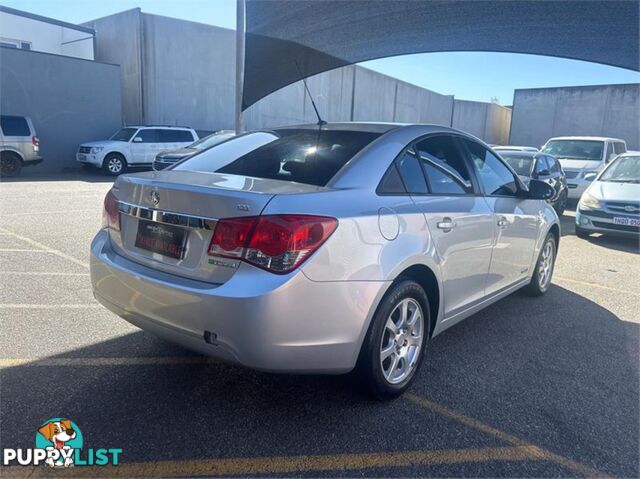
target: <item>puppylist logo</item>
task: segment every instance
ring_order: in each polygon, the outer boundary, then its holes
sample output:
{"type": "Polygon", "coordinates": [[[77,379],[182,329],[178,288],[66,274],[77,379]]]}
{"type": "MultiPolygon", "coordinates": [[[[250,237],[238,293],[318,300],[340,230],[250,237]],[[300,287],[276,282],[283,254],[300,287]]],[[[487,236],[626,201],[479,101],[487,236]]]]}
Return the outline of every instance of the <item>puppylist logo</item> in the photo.
{"type": "Polygon", "coordinates": [[[94,466],[119,465],[119,457],[122,452],[122,448],[88,448],[83,450],[83,436],[77,425],[71,420],[64,418],[53,418],[43,423],[37,430],[35,440],[35,449],[3,449],[3,465],[37,466],[43,464],[52,467],[94,466]]]}

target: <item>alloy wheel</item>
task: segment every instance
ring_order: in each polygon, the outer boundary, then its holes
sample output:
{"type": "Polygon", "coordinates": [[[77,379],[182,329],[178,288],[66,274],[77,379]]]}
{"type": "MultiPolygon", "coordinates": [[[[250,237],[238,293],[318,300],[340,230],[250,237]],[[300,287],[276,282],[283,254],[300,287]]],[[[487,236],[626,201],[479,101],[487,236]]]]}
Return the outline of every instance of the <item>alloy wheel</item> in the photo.
{"type": "Polygon", "coordinates": [[[117,157],[113,157],[108,160],[107,167],[110,173],[116,174],[121,172],[123,168],[123,164],[121,159],[117,157]]]}
{"type": "Polygon", "coordinates": [[[383,375],[386,381],[391,384],[397,384],[409,377],[416,367],[423,341],[424,327],[424,315],[420,305],[414,298],[403,298],[395,307],[387,319],[382,336],[380,348],[380,363],[383,375]]]}
{"type": "Polygon", "coordinates": [[[553,242],[550,238],[544,245],[538,268],[538,283],[541,290],[546,290],[551,280],[554,262],[554,246],[553,242]]]}

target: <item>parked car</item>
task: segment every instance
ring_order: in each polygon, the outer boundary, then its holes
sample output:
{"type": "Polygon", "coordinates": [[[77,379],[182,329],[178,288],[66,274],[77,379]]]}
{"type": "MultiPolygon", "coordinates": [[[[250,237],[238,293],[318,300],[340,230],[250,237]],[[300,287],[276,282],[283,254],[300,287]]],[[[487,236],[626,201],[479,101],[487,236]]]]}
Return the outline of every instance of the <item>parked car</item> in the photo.
{"type": "Polygon", "coordinates": [[[213,146],[219,143],[235,136],[235,132],[230,130],[220,130],[197,141],[183,148],[173,150],[163,151],[156,155],[153,165],[154,170],[159,171],[166,168],[187,157],[192,155],[197,152],[213,146]]]}
{"type": "Polygon", "coordinates": [[[612,138],[567,136],[567,137],[550,138],[540,151],[555,157],[559,160],[566,175],[569,190],[569,198],[578,200],[590,183],[585,176],[600,172],[605,165],[619,154],[626,152],[626,144],[624,140],[612,138]]]}
{"type": "Polygon", "coordinates": [[[477,138],[447,127],[364,123],[341,123],[281,128],[241,135],[192,156],[168,170],[119,176],[104,200],[104,226],[92,241],[90,266],[94,295],[102,304],[131,323],[197,351],[253,368],[276,372],[317,373],[345,373],[356,368],[379,399],[398,396],[408,387],[420,364],[429,339],[463,319],[522,287],[533,295],[543,295],[549,287],[560,236],[558,216],[546,201],[555,193],[547,183],[531,179],[528,189],[508,165],[477,138]]]}
{"type": "MultiPolygon", "coordinates": [[[[606,234],[636,237],[640,236],[640,153],[632,152],[620,155],[605,168],[590,185],[580,199],[576,213],[576,236],[584,238],[595,232],[606,234]]],[[[593,177],[586,178],[593,180],[596,174],[592,173],[593,177]]]]}
{"type": "Polygon", "coordinates": [[[0,176],[7,177],[16,176],[20,174],[22,167],[34,165],[42,162],[42,158],[39,153],[39,140],[32,122],[30,118],[21,116],[0,115],[0,176]]]}
{"type": "Polygon", "coordinates": [[[110,175],[118,175],[133,167],[151,167],[156,155],[161,151],[181,148],[189,145],[199,138],[194,129],[186,127],[160,126],[128,126],[119,130],[108,140],[90,142],[81,144],[76,155],[77,161],[85,165],[102,168],[110,175]]]}
{"type": "Polygon", "coordinates": [[[527,185],[532,178],[543,181],[551,186],[555,191],[554,195],[549,201],[560,217],[565,210],[568,196],[568,189],[565,175],[558,161],[553,156],[522,150],[518,151],[502,150],[493,149],[499,152],[501,157],[508,163],[527,185]]]}
{"type": "Polygon", "coordinates": [[[539,150],[538,148],[525,146],[495,146],[494,145],[493,150],[498,152],[515,151],[536,152],[540,151],[539,150]]]}

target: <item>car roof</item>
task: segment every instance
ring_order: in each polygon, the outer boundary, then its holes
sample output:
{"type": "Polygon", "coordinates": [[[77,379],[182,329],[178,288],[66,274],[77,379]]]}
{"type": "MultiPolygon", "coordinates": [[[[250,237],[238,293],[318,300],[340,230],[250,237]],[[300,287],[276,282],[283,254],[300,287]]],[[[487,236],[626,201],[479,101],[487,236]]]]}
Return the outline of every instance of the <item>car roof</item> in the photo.
{"type": "Polygon", "coordinates": [[[612,140],[615,141],[624,142],[624,140],[617,138],[609,137],[587,136],[562,136],[558,137],[553,137],[546,141],[557,140],[581,140],[602,141],[612,140]]]}
{"type": "Polygon", "coordinates": [[[183,126],[161,125],[126,125],[122,127],[125,128],[137,128],[141,129],[148,128],[158,128],[173,129],[188,130],[192,130],[192,128],[187,126],[183,126]]]}
{"type": "MultiPolygon", "coordinates": [[[[324,131],[352,131],[378,133],[383,133],[407,125],[402,123],[369,122],[333,122],[321,125],[320,128],[324,131]]],[[[267,129],[271,131],[295,129],[304,129],[317,130],[320,126],[317,124],[301,124],[297,125],[290,125],[267,129]]]]}

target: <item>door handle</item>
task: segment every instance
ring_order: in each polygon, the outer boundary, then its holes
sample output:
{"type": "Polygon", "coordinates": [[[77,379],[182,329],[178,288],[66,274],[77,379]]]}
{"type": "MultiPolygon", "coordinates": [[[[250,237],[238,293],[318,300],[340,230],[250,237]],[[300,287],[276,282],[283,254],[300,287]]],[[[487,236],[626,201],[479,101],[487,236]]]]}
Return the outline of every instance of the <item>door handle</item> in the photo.
{"type": "Polygon", "coordinates": [[[444,230],[445,232],[449,232],[451,229],[455,227],[455,223],[452,219],[448,217],[444,217],[443,220],[437,223],[437,227],[440,229],[444,230]]]}
{"type": "Polygon", "coordinates": [[[507,222],[506,218],[502,217],[497,221],[497,225],[500,227],[506,227],[508,224],[508,220],[507,222]]]}

